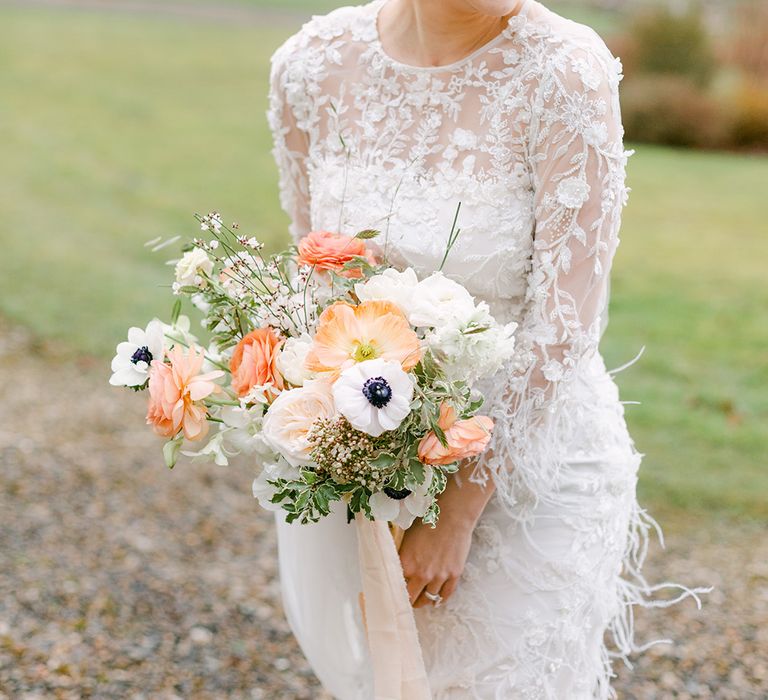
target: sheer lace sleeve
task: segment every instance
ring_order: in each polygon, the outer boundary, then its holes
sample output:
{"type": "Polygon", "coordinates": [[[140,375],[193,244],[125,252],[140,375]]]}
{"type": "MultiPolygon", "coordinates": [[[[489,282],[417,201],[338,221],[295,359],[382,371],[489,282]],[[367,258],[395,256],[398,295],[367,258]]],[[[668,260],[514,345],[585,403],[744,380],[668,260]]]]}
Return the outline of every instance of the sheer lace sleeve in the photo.
{"type": "Polygon", "coordinates": [[[620,64],[604,49],[598,51],[579,48],[566,51],[541,77],[534,92],[529,135],[528,155],[535,200],[534,246],[526,293],[526,311],[518,329],[516,358],[504,381],[496,383],[486,395],[487,407],[496,421],[491,446],[473,474],[473,480],[484,480],[492,472],[498,488],[511,498],[513,483],[523,482],[528,492],[539,496],[548,492],[559,470],[558,446],[564,445],[564,423],[573,412],[560,410],[561,403],[568,400],[568,386],[586,367],[596,351],[601,333],[601,317],[607,304],[608,275],[617,244],[621,210],[628,194],[623,181],[627,154],[623,150],[618,94],[620,64]]]}
{"type": "Polygon", "coordinates": [[[282,208],[290,218],[289,230],[293,239],[297,240],[308,232],[311,227],[307,170],[308,134],[302,128],[298,118],[295,97],[300,96],[302,101],[307,100],[297,62],[290,60],[293,40],[289,40],[272,56],[270,81],[268,119],[274,142],[273,154],[278,168],[280,200],[282,208]]]}

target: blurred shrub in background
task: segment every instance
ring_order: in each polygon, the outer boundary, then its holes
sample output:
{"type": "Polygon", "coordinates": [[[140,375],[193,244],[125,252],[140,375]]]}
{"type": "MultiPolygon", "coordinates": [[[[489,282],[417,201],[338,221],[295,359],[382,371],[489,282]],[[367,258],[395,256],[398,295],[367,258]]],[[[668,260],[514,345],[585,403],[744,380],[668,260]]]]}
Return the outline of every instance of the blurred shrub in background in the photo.
{"type": "Polygon", "coordinates": [[[733,115],[731,127],[731,138],[733,146],[768,150],[768,85],[759,83],[755,81],[745,81],[735,93],[732,107],[733,115]]]}
{"type": "Polygon", "coordinates": [[[768,85],[768,3],[762,2],[739,6],[735,11],[735,23],[728,49],[727,60],[733,63],[747,76],[768,85]]]}
{"type": "Polygon", "coordinates": [[[737,9],[735,25],[725,52],[725,60],[739,75],[738,85],[734,91],[732,135],[734,146],[768,149],[768,3],[763,2],[742,6],[737,9]]]}
{"type": "Polygon", "coordinates": [[[644,11],[630,20],[627,31],[628,39],[625,50],[634,72],[645,74],[668,75],[683,77],[702,88],[710,84],[716,68],[715,54],[707,28],[699,11],[690,9],[683,14],[676,14],[663,6],[649,11],[644,11]]]}
{"type": "Polygon", "coordinates": [[[717,147],[722,145],[727,137],[728,126],[723,123],[720,105],[703,90],[685,76],[669,75],[648,75],[640,74],[627,80],[623,87],[622,98],[623,119],[627,138],[636,141],[684,147],[717,147]]]}
{"type": "Polygon", "coordinates": [[[622,106],[626,135],[629,140],[687,147],[741,149],[768,151],[768,3],[749,3],[733,9],[729,26],[719,26],[716,37],[700,9],[689,9],[682,14],[663,7],[643,11],[628,22],[623,33],[611,42],[614,52],[622,58],[626,76],[622,88],[622,106]]]}

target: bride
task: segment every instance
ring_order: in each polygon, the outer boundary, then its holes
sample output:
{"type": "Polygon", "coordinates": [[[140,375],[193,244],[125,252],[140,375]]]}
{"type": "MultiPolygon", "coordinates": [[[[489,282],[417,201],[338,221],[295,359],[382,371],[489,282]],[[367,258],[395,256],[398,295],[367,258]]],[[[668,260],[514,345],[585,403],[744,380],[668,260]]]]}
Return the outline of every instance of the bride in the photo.
{"type": "MultiPolygon", "coordinates": [[[[399,551],[433,698],[581,700],[610,697],[611,660],[633,650],[631,608],[652,592],[639,574],[650,522],[636,503],[635,489],[640,456],[627,432],[617,390],[597,348],[607,321],[608,279],[627,191],[618,95],[621,67],[593,30],[560,17],[535,0],[376,0],[364,6],[343,8],[311,20],[273,55],[269,117],[280,176],[281,203],[289,215],[294,239],[318,228],[350,234],[367,227],[381,230],[380,255],[425,275],[439,267],[458,202],[460,234],[443,270],[488,304],[499,322],[517,321],[516,356],[505,370],[481,388],[495,427],[490,449],[478,460],[464,465],[440,497],[441,518],[435,530],[418,522],[406,531],[399,551]]],[[[360,585],[355,530],[341,509],[315,525],[289,525],[277,517],[281,577],[286,614],[300,645],[325,688],[340,700],[373,698],[370,662],[358,600],[360,585]]]]}

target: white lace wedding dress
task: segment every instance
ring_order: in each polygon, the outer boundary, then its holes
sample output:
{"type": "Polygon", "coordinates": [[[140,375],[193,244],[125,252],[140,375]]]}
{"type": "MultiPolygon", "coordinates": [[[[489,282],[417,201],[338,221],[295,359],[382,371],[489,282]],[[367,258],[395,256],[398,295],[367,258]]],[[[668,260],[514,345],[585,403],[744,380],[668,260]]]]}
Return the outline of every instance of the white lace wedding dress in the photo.
{"type": "MultiPolygon", "coordinates": [[[[458,202],[461,232],[443,270],[490,305],[499,320],[519,322],[516,360],[482,389],[496,424],[489,456],[481,460],[472,478],[494,480],[497,488],[476,529],[467,566],[456,594],[442,607],[417,610],[417,626],[434,698],[579,700],[610,697],[611,658],[632,650],[632,608],[651,592],[639,575],[649,523],[635,500],[636,475],[641,458],[627,432],[617,389],[597,349],[605,325],[609,272],[627,192],[618,93],[622,67],[592,30],[562,18],[533,0],[528,0],[499,36],[460,62],[435,68],[408,66],[388,56],[378,37],[377,16],[384,0],[363,6],[343,8],[309,22],[274,54],[269,115],[279,169],[282,204],[291,217],[294,239],[315,228],[354,234],[364,228],[380,229],[379,248],[390,260],[428,274],[439,267],[458,202]]],[[[313,526],[286,525],[278,515],[281,578],[286,615],[306,655],[324,686],[340,700],[363,700],[372,696],[370,672],[358,603],[359,582],[355,530],[341,510],[313,526]]]]}

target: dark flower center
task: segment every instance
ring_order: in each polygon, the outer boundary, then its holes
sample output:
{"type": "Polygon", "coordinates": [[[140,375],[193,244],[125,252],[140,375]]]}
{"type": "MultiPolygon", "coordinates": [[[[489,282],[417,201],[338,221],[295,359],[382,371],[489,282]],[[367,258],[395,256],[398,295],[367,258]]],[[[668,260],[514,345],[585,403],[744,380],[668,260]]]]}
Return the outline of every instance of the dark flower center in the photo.
{"type": "Polygon", "coordinates": [[[134,364],[141,362],[151,363],[153,356],[148,347],[146,346],[141,346],[134,352],[131,358],[131,362],[134,364]]]}
{"type": "Polygon", "coordinates": [[[412,493],[412,491],[406,488],[398,490],[394,489],[390,487],[385,487],[383,490],[385,494],[391,498],[396,500],[400,500],[404,499],[412,493]]]}
{"type": "Polygon", "coordinates": [[[392,391],[388,382],[383,377],[379,376],[367,379],[363,386],[362,391],[368,401],[377,408],[383,408],[390,400],[392,396],[392,391]]]}

